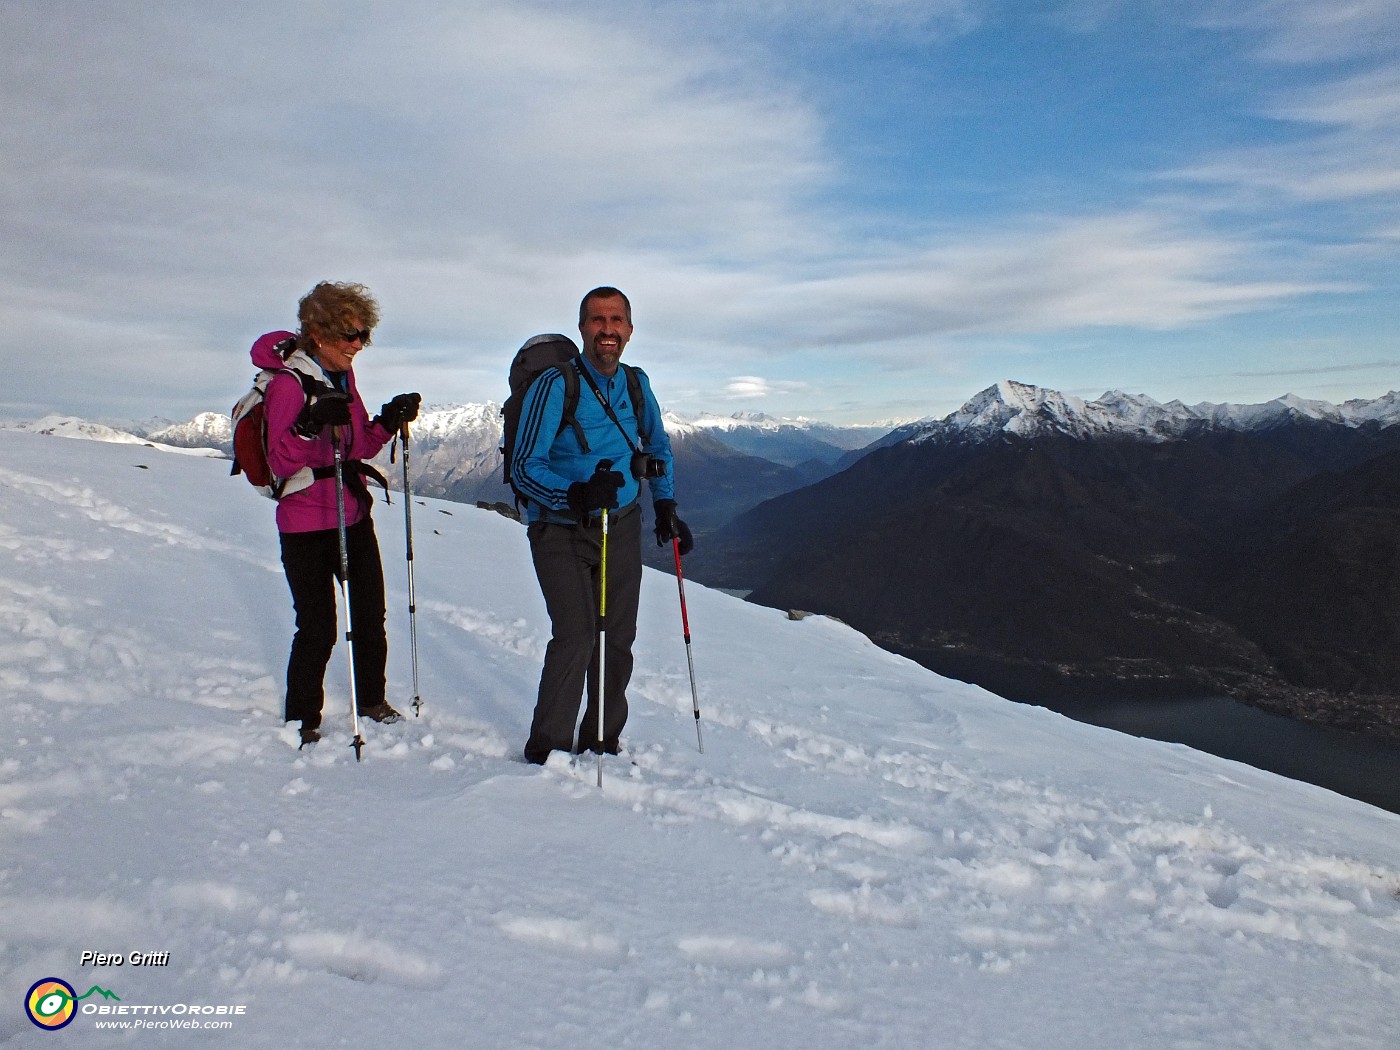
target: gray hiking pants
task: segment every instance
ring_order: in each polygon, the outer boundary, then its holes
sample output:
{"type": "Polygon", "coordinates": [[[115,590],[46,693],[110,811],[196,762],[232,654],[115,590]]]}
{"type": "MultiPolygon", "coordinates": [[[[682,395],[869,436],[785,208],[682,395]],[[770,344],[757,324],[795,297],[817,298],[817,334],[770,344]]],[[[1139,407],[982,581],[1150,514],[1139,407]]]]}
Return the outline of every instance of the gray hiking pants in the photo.
{"type": "MultiPolygon", "coordinates": [[[[543,764],[550,751],[598,750],[598,660],[597,656],[601,538],[600,523],[574,527],[538,521],[528,528],[534,566],[551,622],[552,636],[547,648],[525,758],[543,764]],[[578,711],[587,679],[588,699],[582,723],[578,724],[578,711]]],[[[603,750],[617,754],[619,738],[627,718],[626,690],[633,667],[632,647],[636,632],[641,576],[641,515],[636,503],[609,516],[606,610],[606,645],[603,750]]]]}

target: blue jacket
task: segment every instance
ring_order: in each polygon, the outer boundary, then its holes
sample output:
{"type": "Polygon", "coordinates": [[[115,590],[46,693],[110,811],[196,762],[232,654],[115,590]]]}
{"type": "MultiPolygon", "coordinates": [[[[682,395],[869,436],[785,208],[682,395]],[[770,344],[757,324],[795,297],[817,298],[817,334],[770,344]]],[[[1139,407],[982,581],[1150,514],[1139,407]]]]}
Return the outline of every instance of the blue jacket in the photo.
{"type": "MultiPolygon", "coordinates": [[[[566,384],[558,369],[575,367],[568,362],[539,374],[526,393],[512,453],[512,472],[526,500],[527,520],[577,525],[578,517],[568,508],[567,491],[570,484],[590,478],[600,460],[609,459],[626,480],[618,494],[618,508],[626,508],[639,498],[640,484],[630,473],[631,451],[618,426],[611,420],[582,374],[575,416],[584,433],[590,451],[584,452],[573,426],[562,427],[566,384]]],[[[639,423],[630,401],[626,378],[620,366],[611,378],[602,376],[581,354],[576,360],[587,370],[635,446],[665,463],[665,475],[648,480],[653,500],[674,499],[673,460],[669,439],[662,423],[660,410],[645,372],[636,369],[644,397],[639,423]]]]}

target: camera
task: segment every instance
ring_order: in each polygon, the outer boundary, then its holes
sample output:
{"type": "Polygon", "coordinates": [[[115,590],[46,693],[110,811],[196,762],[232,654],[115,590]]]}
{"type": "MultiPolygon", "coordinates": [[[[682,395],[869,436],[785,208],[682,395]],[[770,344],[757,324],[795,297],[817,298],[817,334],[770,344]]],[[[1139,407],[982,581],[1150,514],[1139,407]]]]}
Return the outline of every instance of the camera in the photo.
{"type": "Polygon", "coordinates": [[[666,464],[645,451],[638,451],[631,456],[630,468],[633,478],[639,480],[663,477],[666,473],[666,464]]]}

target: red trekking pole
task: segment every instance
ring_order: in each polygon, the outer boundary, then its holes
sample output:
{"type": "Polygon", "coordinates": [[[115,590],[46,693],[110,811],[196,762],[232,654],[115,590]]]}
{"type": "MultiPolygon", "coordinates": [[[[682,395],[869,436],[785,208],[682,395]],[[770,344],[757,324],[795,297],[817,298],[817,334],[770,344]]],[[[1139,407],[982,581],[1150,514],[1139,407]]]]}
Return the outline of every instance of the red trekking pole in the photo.
{"type": "Polygon", "coordinates": [[[698,747],[701,754],[704,752],[698,699],[692,653],[690,631],[684,589],[683,574],[681,565],[680,542],[678,536],[673,536],[672,540],[683,630],[691,688],[698,747]]]}

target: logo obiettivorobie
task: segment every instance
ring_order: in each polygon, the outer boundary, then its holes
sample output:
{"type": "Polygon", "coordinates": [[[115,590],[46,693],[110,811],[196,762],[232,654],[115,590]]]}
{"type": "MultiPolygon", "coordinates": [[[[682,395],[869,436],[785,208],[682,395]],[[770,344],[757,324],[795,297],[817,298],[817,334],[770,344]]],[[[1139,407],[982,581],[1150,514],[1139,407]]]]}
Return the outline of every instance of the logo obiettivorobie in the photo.
{"type": "Polygon", "coordinates": [[[94,986],[81,996],[77,995],[74,988],[65,980],[50,977],[36,982],[26,994],[25,1005],[27,1016],[37,1026],[46,1030],[55,1030],[63,1028],[71,1022],[76,1014],[76,1002],[98,992],[104,998],[120,1000],[114,993],[94,986]]]}

